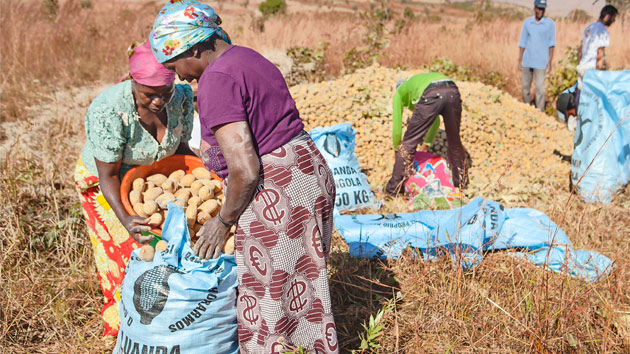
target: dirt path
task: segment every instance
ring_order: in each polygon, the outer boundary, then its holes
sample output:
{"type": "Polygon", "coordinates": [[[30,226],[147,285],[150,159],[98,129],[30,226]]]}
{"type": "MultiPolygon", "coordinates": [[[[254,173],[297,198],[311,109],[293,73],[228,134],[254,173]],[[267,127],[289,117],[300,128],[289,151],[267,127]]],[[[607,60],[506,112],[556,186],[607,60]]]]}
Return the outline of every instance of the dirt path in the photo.
{"type": "Polygon", "coordinates": [[[85,141],[84,124],[84,118],[91,101],[109,85],[107,84],[96,84],[96,85],[65,90],[59,89],[45,102],[29,108],[27,119],[10,122],[3,122],[0,127],[4,134],[4,138],[0,142],[0,162],[18,153],[28,156],[40,156],[44,152],[56,150],[51,148],[53,144],[65,144],[63,151],[78,156],[85,141]]]}

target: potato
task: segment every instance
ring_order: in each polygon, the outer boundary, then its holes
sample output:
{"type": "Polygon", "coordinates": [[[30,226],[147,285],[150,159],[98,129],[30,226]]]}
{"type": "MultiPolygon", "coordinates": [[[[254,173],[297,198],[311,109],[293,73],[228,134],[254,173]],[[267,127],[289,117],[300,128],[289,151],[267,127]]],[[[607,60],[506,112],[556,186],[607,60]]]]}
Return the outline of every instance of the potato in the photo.
{"type": "Polygon", "coordinates": [[[199,232],[203,226],[202,224],[196,223],[193,228],[196,233],[200,233],[199,232]]]}
{"type": "Polygon", "coordinates": [[[199,211],[197,217],[197,222],[198,222],[203,225],[206,221],[210,220],[212,217],[208,212],[204,211],[199,211]]]}
{"type": "Polygon", "coordinates": [[[186,207],[186,202],[182,200],[178,199],[174,199],[173,203],[177,206],[182,208],[186,207]]]}
{"type": "Polygon", "coordinates": [[[145,184],[144,192],[145,191],[146,191],[155,187],[156,187],[158,186],[154,183],[152,182],[148,182],[148,180],[145,184]]]}
{"type": "Polygon", "coordinates": [[[218,203],[215,199],[211,199],[204,202],[199,206],[199,210],[200,212],[204,212],[210,214],[216,211],[219,207],[218,203]]]}
{"type": "Polygon", "coordinates": [[[214,197],[214,192],[208,186],[204,186],[199,189],[198,194],[199,198],[204,201],[209,200],[209,199],[214,197]]]}
{"type": "Polygon", "coordinates": [[[175,198],[174,194],[170,193],[165,193],[156,198],[155,200],[162,209],[166,209],[167,207],[168,202],[169,202],[175,199],[175,198]]]}
{"type": "Polygon", "coordinates": [[[188,201],[188,205],[190,205],[194,204],[198,206],[202,201],[201,200],[198,196],[191,196],[188,201]]]}
{"type": "Polygon", "coordinates": [[[149,261],[147,262],[153,261],[155,251],[153,247],[149,245],[145,245],[140,248],[139,255],[139,257],[144,261],[149,261]]]}
{"type": "Polygon", "coordinates": [[[211,187],[214,187],[214,185],[212,181],[212,179],[199,179],[199,181],[201,181],[203,185],[211,187]]]}
{"type": "Polygon", "coordinates": [[[222,192],[222,184],[220,181],[216,180],[211,180],[210,185],[212,185],[213,189],[213,190],[215,194],[220,192],[221,190],[222,192]]]}
{"type": "Polygon", "coordinates": [[[188,206],[185,213],[188,225],[190,227],[194,226],[195,223],[197,219],[197,213],[198,215],[197,208],[197,204],[193,204],[188,206]]]}
{"type": "Polygon", "coordinates": [[[185,175],[186,175],[185,171],[181,169],[180,169],[171,173],[168,177],[168,179],[172,179],[173,180],[178,181],[185,175]]]}
{"type": "Polygon", "coordinates": [[[136,178],[132,183],[132,190],[136,191],[136,190],[141,192],[144,191],[145,184],[145,180],[142,178],[136,178]]]}
{"type": "Polygon", "coordinates": [[[183,202],[187,204],[189,202],[188,201],[192,195],[191,190],[187,188],[183,188],[179,190],[174,194],[176,198],[183,201],[183,202]]]}
{"type": "Polygon", "coordinates": [[[163,217],[161,213],[158,212],[153,214],[149,217],[149,224],[155,227],[159,227],[161,225],[163,221],[163,217]]]}
{"type": "Polygon", "coordinates": [[[149,200],[156,200],[159,196],[163,194],[163,192],[162,188],[158,187],[154,187],[144,192],[143,196],[145,202],[149,200]]]}
{"type": "Polygon", "coordinates": [[[146,181],[154,183],[156,185],[160,185],[166,181],[167,179],[167,177],[165,175],[161,174],[154,174],[147,177],[146,176],[146,181]]]}
{"type": "Polygon", "coordinates": [[[230,255],[234,253],[234,237],[233,235],[228,237],[223,247],[223,253],[227,254],[231,254],[230,255]]]}
{"type": "Polygon", "coordinates": [[[195,175],[187,174],[180,179],[180,184],[184,187],[190,187],[192,184],[196,179],[195,175]]]}
{"type": "Polygon", "coordinates": [[[217,185],[219,190],[221,187],[221,182],[217,181],[219,180],[208,179],[204,179],[200,181],[206,186],[212,190],[215,191],[216,188],[217,190],[217,185]]]}
{"type": "Polygon", "coordinates": [[[129,200],[133,207],[134,204],[143,203],[141,191],[139,190],[132,190],[129,194],[129,200]]]}
{"type": "Polygon", "coordinates": [[[167,217],[168,211],[169,210],[164,210],[162,211],[163,217],[163,219],[161,224],[160,225],[160,229],[163,229],[164,227],[165,222],[167,217]]]}
{"type": "Polygon", "coordinates": [[[162,191],[167,192],[174,193],[178,186],[178,182],[170,178],[161,184],[162,191]]]}
{"type": "Polygon", "coordinates": [[[211,177],[211,175],[209,171],[204,167],[199,167],[194,169],[193,168],[192,174],[198,179],[210,179],[211,177]]]}
{"type": "Polygon", "coordinates": [[[165,240],[161,240],[157,242],[155,248],[156,251],[164,251],[166,250],[168,246],[168,242],[165,241],[165,240]]]}
{"type": "Polygon", "coordinates": [[[199,237],[197,237],[197,233],[194,229],[189,227],[189,232],[190,236],[193,241],[197,241],[195,240],[199,237]]]}
{"type": "Polygon", "coordinates": [[[148,215],[151,215],[157,212],[158,210],[158,205],[156,201],[154,200],[149,200],[144,203],[143,208],[144,212],[148,215]]]}
{"type": "Polygon", "coordinates": [[[192,195],[198,195],[198,192],[200,188],[204,186],[204,184],[202,180],[196,180],[191,184],[190,189],[192,193],[192,195]]]}
{"type": "Polygon", "coordinates": [[[149,215],[144,212],[144,205],[141,203],[140,203],[133,205],[134,212],[135,211],[138,215],[138,216],[146,218],[149,215]]]}

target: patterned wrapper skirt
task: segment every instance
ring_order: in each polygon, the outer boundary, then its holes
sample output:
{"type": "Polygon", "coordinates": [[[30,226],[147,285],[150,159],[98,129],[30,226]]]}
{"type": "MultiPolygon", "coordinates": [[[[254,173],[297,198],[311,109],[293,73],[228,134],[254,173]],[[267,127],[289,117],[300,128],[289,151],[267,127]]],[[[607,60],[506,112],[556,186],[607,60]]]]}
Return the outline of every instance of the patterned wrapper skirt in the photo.
{"type": "Polygon", "coordinates": [[[238,267],[239,292],[237,300],[238,334],[241,353],[280,353],[284,348],[301,346],[311,353],[338,353],[337,334],[332,312],[327,272],[327,258],[329,253],[332,231],[332,211],[335,195],[334,180],[324,159],[309,136],[304,132],[285,145],[262,157],[262,168],[259,184],[250,204],[239,219],[235,236],[236,259],[238,267]]]}
{"type": "Polygon", "coordinates": [[[98,177],[91,174],[84,165],[80,158],[74,172],[74,180],[80,195],[82,208],[92,245],[101,288],[104,299],[102,314],[105,328],[104,335],[116,336],[119,328],[119,313],[120,291],[125,269],[132,251],[141,246],[129,234],[107,202],[100,189],[98,177]]]}

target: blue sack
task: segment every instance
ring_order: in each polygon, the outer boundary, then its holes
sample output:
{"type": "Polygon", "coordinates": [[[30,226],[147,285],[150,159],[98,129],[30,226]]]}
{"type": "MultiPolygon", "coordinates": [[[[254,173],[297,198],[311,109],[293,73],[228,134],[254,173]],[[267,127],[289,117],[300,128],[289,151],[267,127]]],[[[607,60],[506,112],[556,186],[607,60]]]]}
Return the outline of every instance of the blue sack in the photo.
{"type": "Polygon", "coordinates": [[[355,154],[355,132],[350,123],[342,123],[327,127],[318,127],[312,130],[309,134],[324,157],[333,175],[336,187],[335,209],[340,210],[352,210],[358,208],[374,208],[376,204],[376,200],[365,174],[361,172],[360,166],[355,154]]]}
{"type": "Polygon", "coordinates": [[[403,214],[342,215],[335,212],[334,221],[335,226],[349,246],[349,251],[352,256],[362,258],[394,259],[401,255],[403,250],[409,247],[421,252],[425,260],[430,260],[442,254],[449,254],[457,266],[467,269],[476,265],[482,260],[484,251],[502,250],[514,248],[525,251],[517,253],[517,256],[524,257],[538,266],[558,272],[565,271],[573,276],[591,281],[595,281],[606,275],[612,267],[612,261],[606,257],[595,252],[573,250],[569,239],[565,233],[543,213],[533,209],[522,208],[505,210],[501,204],[481,198],[476,198],[460,209],[415,212],[403,214]]]}
{"type": "Polygon", "coordinates": [[[578,123],[574,139],[574,148],[572,158],[571,178],[573,184],[585,201],[609,203],[616,192],[630,181],[630,71],[606,71],[588,70],[584,78],[578,108],[578,123]]]}
{"type": "Polygon", "coordinates": [[[195,256],[190,245],[190,237],[183,209],[169,203],[167,216],[161,237],[168,242],[167,250],[156,252],[152,262],[143,261],[139,256],[139,248],[133,251],[128,264],[121,289],[120,315],[121,323],[114,354],[139,354],[146,353],[157,354],[238,353],[236,303],[237,270],[234,256],[224,254],[216,259],[203,260],[195,256]]]}

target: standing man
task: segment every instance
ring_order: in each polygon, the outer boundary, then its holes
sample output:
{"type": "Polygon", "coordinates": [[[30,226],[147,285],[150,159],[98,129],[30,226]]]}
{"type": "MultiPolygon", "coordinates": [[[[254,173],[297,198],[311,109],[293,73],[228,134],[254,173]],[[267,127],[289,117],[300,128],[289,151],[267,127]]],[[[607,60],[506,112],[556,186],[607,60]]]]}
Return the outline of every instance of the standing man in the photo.
{"type": "Polygon", "coordinates": [[[618,11],[613,5],[605,5],[600,12],[599,20],[588,25],[583,32],[582,41],[578,50],[578,54],[579,64],[577,68],[578,72],[578,79],[580,87],[583,78],[587,70],[593,69],[600,70],[607,70],[607,65],[605,59],[605,48],[609,46],[610,42],[609,33],[607,28],[615,22],[618,11]]]}
{"type": "Polygon", "coordinates": [[[393,100],[393,146],[396,151],[392,175],[385,188],[385,192],[394,196],[404,190],[403,186],[409,175],[418,144],[422,143],[427,144],[431,142],[439,128],[438,114],[443,117],[447,139],[448,150],[447,155],[452,174],[452,179],[456,187],[465,188],[468,180],[465,159],[466,153],[460,138],[460,125],[462,108],[460,93],[455,83],[443,74],[429,72],[431,73],[418,74],[403,82],[398,82],[397,87],[393,100]],[[402,136],[402,113],[404,106],[414,111],[409,119],[404,136],[402,136]]]}
{"type": "Polygon", "coordinates": [[[528,104],[531,102],[530,93],[532,78],[535,77],[535,101],[536,107],[542,111],[545,110],[545,71],[550,74],[552,67],[552,63],[554,50],[556,33],[555,23],[550,18],[544,17],[545,11],[547,4],[547,0],[536,0],[534,4],[534,16],[526,19],[523,25],[520,38],[518,67],[522,72],[522,91],[523,101],[528,104]]]}

